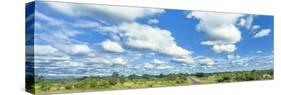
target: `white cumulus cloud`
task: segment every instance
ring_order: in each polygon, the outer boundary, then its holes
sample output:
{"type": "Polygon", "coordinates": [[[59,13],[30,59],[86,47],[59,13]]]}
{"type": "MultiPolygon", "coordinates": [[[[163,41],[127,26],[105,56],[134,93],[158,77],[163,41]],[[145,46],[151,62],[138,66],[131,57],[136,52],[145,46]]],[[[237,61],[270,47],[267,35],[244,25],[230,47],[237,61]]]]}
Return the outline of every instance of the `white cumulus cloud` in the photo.
{"type": "MultiPolygon", "coordinates": [[[[239,30],[235,25],[236,24],[239,17],[244,16],[240,14],[238,14],[220,13],[210,12],[192,12],[187,15],[189,15],[196,18],[200,20],[199,24],[197,26],[197,30],[207,33],[208,39],[209,40],[201,42],[202,45],[213,45],[213,50],[217,53],[230,53],[235,51],[236,49],[235,43],[239,42],[241,39],[241,34],[239,30]]],[[[245,24],[247,22],[245,21],[240,22],[241,24],[245,24]]]]}
{"type": "Polygon", "coordinates": [[[102,47],[105,51],[116,52],[124,52],[124,50],[119,43],[111,41],[112,40],[107,40],[101,43],[102,47]]]}
{"type": "Polygon", "coordinates": [[[178,56],[187,55],[191,54],[191,51],[185,49],[177,45],[174,38],[172,36],[170,31],[162,29],[156,27],[152,27],[148,25],[144,25],[137,23],[122,23],[122,24],[118,26],[119,30],[122,32],[122,36],[123,36],[125,40],[125,44],[131,47],[136,48],[143,49],[147,49],[167,55],[172,56],[178,56]]]}
{"type": "Polygon", "coordinates": [[[221,44],[216,44],[215,46],[214,44],[212,50],[216,53],[231,53],[235,51],[236,50],[236,46],[232,44],[223,44],[219,45],[221,44]]]}
{"type": "Polygon", "coordinates": [[[70,50],[72,54],[89,54],[91,52],[91,48],[89,46],[80,44],[78,44],[70,46],[70,50]]]}

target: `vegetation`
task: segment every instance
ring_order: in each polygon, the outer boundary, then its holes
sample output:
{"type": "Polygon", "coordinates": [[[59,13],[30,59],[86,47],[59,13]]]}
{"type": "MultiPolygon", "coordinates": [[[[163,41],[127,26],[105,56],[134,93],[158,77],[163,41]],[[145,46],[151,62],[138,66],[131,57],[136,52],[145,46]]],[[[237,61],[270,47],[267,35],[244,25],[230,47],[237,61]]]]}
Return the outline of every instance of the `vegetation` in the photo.
{"type": "Polygon", "coordinates": [[[202,84],[213,83],[217,83],[234,82],[243,81],[260,80],[264,80],[273,79],[273,70],[255,70],[251,71],[243,71],[229,72],[211,73],[207,73],[185,74],[170,74],[166,75],[162,74],[158,75],[151,75],[145,74],[141,76],[135,75],[125,76],[119,75],[116,71],[110,76],[103,77],[99,76],[86,77],[75,79],[44,79],[43,77],[35,76],[29,76],[35,78],[35,83],[32,83],[32,78],[27,78],[27,90],[31,91],[35,91],[36,94],[59,93],[66,92],[93,91],[105,90],[114,89],[126,89],[135,88],[158,87],[168,86],[191,85],[202,84]]]}

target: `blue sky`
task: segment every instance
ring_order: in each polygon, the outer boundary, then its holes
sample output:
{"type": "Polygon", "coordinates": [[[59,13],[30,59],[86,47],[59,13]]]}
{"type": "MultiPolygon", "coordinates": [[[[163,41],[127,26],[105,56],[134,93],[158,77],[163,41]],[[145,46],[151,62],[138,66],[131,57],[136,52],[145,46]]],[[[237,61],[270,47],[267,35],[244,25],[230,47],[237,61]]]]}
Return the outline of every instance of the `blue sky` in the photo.
{"type": "MultiPolygon", "coordinates": [[[[27,57],[27,61],[34,62],[36,74],[45,76],[56,77],[72,77],[83,76],[100,75],[104,76],[109,75],[113,72],[118,72],[123,75],[136,74],[140,75],[145,74],[191,73],[202,72],[216,72],[260,69],[273,69],[273,16],[260,15],[240,14],[212,12],[163,9],[132,7],[127,7],[100,5],[79,4],[52,2],[44,2],[36,1],[36,6],[34,14],[31,14],[27,17],[35,17],[34,23],[27,23],[31,28],[27,30],[28,34],[34,26],[34,38],[27,39],[27,50],[33,46],[32,40],[34,40],[34,51],[35,58],[27,57]]],[[[33,52],[26,52],[31,54],[33,52]]]]}

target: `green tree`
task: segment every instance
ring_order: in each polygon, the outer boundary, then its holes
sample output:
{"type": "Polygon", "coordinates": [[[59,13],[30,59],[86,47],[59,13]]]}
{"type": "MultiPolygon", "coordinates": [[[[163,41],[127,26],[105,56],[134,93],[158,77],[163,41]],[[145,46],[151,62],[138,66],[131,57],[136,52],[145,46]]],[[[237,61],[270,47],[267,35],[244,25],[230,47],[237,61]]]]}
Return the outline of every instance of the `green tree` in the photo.
{"type": "Polygon", "coordinates": [[[117,72],[113,72],[112,75],[112,77],[118,78],[119,77],[119,73],[117,72]]]}
{"type": "Polygon", "coordinates": [[[124,77],[120,77],[119,80],[121,84],[125,83],[126,82],[126,78],[124,77]]]}
{"type": "Polygon", "coordinates": [[[109,78],[109,81],[110,85],[114,85],[118,84],[119,80],[119,73],[117,72],[113,72],[112,76],[109,78]]]}

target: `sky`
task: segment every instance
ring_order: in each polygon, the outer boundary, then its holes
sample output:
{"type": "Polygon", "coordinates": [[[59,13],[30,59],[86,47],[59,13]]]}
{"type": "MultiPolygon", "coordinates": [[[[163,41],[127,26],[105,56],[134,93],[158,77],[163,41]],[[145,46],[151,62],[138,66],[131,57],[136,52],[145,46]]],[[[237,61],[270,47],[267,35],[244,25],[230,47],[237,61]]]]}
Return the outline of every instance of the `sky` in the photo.
{"type": "Polygon", "coordinates": [[[135,7],[83,4],[54,2],[35,1],[35,11],[27,16],[27,37],[26,41],[27,57],[27,63],[34,64],[35,74],[44,76],[57,78],[62,77],[103,76],[110,76],[114,71],[126,76],[133,74],[139,75],[146,74],[158,75],[158,74],[181,73],[187,73],[206,72],[204,73],[231,71],[273,69],[273,16],[249,14],[227,13],[185,10],[163,9],[135,7]]]}

